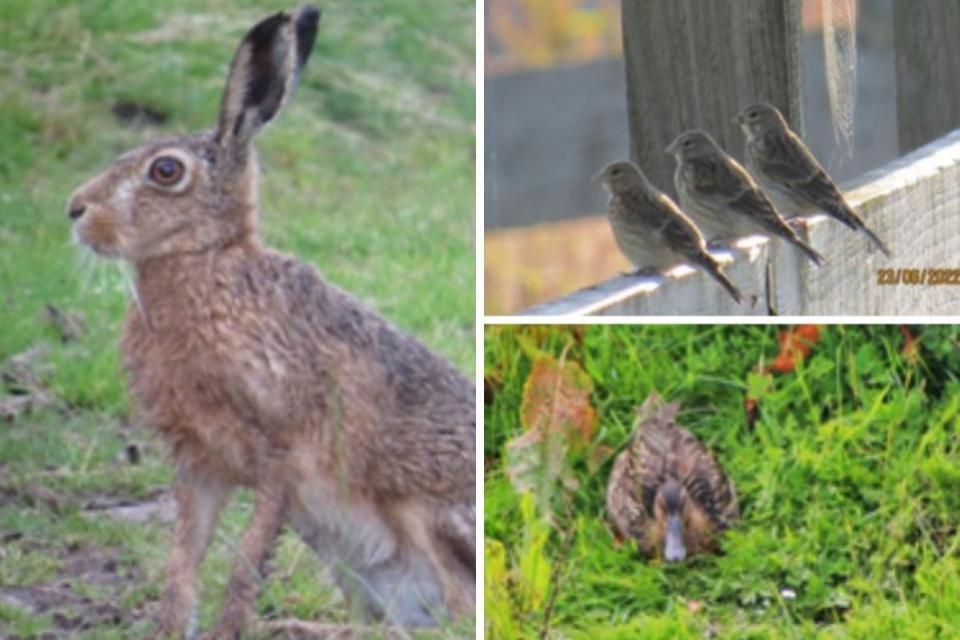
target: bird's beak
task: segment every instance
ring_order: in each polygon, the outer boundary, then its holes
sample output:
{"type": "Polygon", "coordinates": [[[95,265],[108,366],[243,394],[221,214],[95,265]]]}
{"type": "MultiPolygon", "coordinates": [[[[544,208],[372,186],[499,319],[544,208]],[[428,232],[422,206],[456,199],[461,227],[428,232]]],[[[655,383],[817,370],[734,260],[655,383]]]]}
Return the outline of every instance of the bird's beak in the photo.
{"type": "Polygon", "coordinates": [[[665,538],[664,559],[668,562],[678,562],[684,560],[686,556],[686,549],[683,540],[682,529],[679,514],[672,514],[667,516],[667,526],[665,538]]]}
{"type": "Polygon", "coordinates": [[[669,144],[664,150],[665,153],[670,154],[674,154],[676,150],[677,141],[675,140],[669,144]]]}
{"type": "Polygon", "coordinates": [[[742,124],[743,120],[741,114],[738,114],[731,119],[731,122],[737,124],[742,124]]]}
{"type": "Polygon", "coordinates": [[[596,183],[600,181],[603,176],[604,176],[605,170],[601,170],[590,178],[590,182],[596,183]]]}

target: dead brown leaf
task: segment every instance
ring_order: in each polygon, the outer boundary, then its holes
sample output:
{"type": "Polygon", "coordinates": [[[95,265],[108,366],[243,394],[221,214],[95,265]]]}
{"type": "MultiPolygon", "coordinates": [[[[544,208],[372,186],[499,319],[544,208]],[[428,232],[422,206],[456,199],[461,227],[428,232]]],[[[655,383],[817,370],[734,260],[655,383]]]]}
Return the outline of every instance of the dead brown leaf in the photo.
{"type": "Polygon", "coordinates": [[[13,392],[27,392],[41,385],[41,379],[51,372],[53,366],[49,363],[50,347],[46,344],[40,343],[28,349],[5,360],[0,371],[0,380],[13,392]]]}
{"type": "Polygon", "coordinates": [[[589,400],[593,383],[579,364],[562,357],[560,361],[550,358],[542,358],[536,361],[524,386],[521,410],[521,424],[526,432],[521,438],[526,438],[528,443],[540,442],[547,433],[559,434],[571,444],[579,448],[591,441],[596,425],[597,415],[589,400]]]}
{"type": "Polygon", "coordinates": [[[575,491],[580,483],[567,468],[566,459],[569,451],[582,449],[592,438],[597,423],[597,413],[589,402],[593,383],[577,362],[567,360],[569,345],[559,359],[541,355],[535,362],[532,370],[524,385],[520,416],[524,433],[507,443],[507,471],[512,483],[520,491],[552,485],[557,478],[568,491],[575,491]]]}
{"type": "Polygon", "coordinates": [[[37,390],[26,394],[0,397],[0,419],[11,420],[15,420],[21,415],[52,406],[54,403],[51,397],[45,392],[41,390],[37,390]]]}
{"type": "Polygon", "coordinates": [[[48,362],[49,348],[47,344],[39,344],[4,361],[0,373],[0,381],[7,391],[7,395],[2,395],[4,389],[0,388],[0,419],[13,420],[26,413],[55,405],[53,396],[48,392],[41,380],[52,371],[52,365],[48,362]]]}

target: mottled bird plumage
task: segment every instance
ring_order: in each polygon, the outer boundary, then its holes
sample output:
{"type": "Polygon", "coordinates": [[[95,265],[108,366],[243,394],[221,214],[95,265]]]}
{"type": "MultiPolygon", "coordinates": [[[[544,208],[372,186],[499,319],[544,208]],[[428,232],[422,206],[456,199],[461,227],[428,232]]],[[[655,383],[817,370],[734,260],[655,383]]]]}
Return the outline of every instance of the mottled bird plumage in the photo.
{"type": "Polygon", "coordinates": [[[707,251],[705,242],[698,228],[677,206],[673,201],[650,183],[637,166],[629,162],[619,162],[608,165],[597,175],[605,184],[610,193],[608,216],[616,243],[626,258],[639,270],[652,269],[663,271],[682,263],[700,268],[720,283],[738,304],[742,299],[742,294],[720,269],[720,265],[707,251]]]}
{"type": "Polygon", "coordinates": [[[665,519],[669,514],[669,501],[665,500],[658,505],[658,493],[663,500],[663,488],[679,487],[681,499],[680,515],[683,526],[683,542],[690,555],[714,550],[717,536],[739,519],[739,506],[734,486],[708,450],[689,432],[676,424],[675,417],[679,407],[678,403],[666,404],[655,394],[651,394],[639,410],[634,434],[629,444],[616,458],[609,480],[606,499],[608,515],[617,537],[635,540],[643,554],[652,557],[662,554],[666,533],[665,519]]]}
{"type": "Polygon", "coordinates": [[[709,135],[702,131],[692,130],[682,134],[666,149],[676,157],[677,165],[674,178],[681,205],[689,213],[710,239],[728,241],[758,233],[775,236],[785,240],[799,249],[815,264],[822,265],[823,257],[799,237],[796,232],[784,219],[776,207],[744,168],[724,151],[709,135]]]}
{"type": "Polygon", "coordinates": [[[892,254],[883,242],[865,223],[850,206],[837,186],[796,133],[792,131],[780,112],[773,106],[766,104],[756,104],[744,108],[737,118],[747,138],[745,156],[747,166],[765,188],[780,199],[794,215],[821,211],[856,231],[862,231],[887,257],[892,254]]]}

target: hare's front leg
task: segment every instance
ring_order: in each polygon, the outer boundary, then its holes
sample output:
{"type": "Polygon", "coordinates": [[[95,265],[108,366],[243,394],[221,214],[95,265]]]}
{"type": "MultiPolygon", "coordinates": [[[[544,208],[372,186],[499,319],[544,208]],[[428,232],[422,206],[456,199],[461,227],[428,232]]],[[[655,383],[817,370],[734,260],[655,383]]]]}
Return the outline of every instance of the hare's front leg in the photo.
{"type": "Polygon", "coordinates": [[[161,610],[157,634],[160,638],[192,636],[195,619],[195,607],[197,596],[197,578],[198,570],[216,527],[219,515],[231,494],[233,486],[218,479],[199,477],[183,469],[178,469],[175,479],[174,488],[177,512],[174,544],[168,562],[168,582],[161,610]]]}
{"type": "Polygon", "coordinates": [[[275,547],[276,540],[283,526],[287,514],[290,485],[280,464],[261,477],[256,491],[254,511],[229,581],[227,599],[220,617],[214,629],[204,636],[204,640],[232,640],[240,638],[253,614],[253,604],[265,576],[267,563],[275,547]]]}

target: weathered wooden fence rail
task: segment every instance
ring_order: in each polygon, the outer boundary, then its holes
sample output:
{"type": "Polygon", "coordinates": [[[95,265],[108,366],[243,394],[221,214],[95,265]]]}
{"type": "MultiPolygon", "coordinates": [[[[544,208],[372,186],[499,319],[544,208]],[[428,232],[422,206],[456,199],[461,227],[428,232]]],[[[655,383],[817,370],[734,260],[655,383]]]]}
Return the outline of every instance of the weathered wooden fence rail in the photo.
{"type": "Polygon", "coordinates": [[[878,251],[869,252],[866,238],[821,215],[809,220],[809,241],[828,259],[822,268],[811,265],[793,248],[779,242],[764,242],[749,251],[735,250],[726,271],[752,301],[737,306],[710,278],[696,271],[675,279],[619,277],[527,311],[533,315],[574,315],[597,314],[622,315],[760,315],[767,314],[768,264],[772,265],[769,289],[773,306],[780,315],[929,315],[960,314],[960,284],[879,284],[881,270],[914,269],[960,269],[960,128],[920,149],[845,185],[846,197],[870,225],[887,242],[894,255],[889,259],[878,251]]]}

